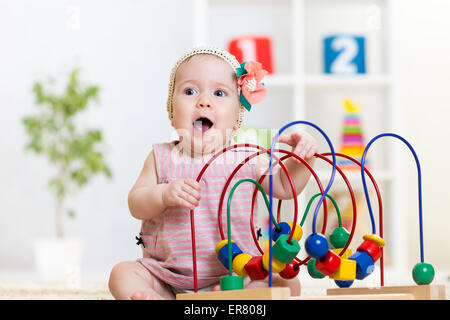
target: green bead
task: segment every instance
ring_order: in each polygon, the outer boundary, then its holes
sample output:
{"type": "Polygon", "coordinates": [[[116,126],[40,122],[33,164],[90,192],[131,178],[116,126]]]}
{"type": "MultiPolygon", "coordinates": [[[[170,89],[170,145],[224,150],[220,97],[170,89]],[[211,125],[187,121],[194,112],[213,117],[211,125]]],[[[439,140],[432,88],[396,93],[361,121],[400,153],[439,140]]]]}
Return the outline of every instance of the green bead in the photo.
{"type": "Polygon", "coordinates": [[[343,227],[338,227],[333,230],[329,236],[329,240],[332,245],[336,248],[344,248],[349,239],[350,235],[348,231],[343,227]]]}
{"type": "Polygon", "coordinates": [[[297,255],[300,250],[300,247],[297,241],[292,237],[290,245],[288,242],[289,235],[285,234],[281,234],[272,248],[273,252],[273,257],[279,261],[283,263],[290,263],[297,255]]]}
{"type": "Polygon", "coordinates": [[[315,263],[316,259],[315,258],[311,258],[308,262],[307,267],[308,272],[311,277],[316,279],[320,279],[326,277],[318,271],[315,266],[315,263]]]}
{"type": "Polygon", "coordinates": [[[229,276],[222,276],[220,279],[220,284],[221,290],[225,291],[226,290],[239,290],[244,288],[244,278],[240,276],[231,276],[227,275],[229,276]]]}
{"type": "Polygon", "coordinates": [[[422,262],[420,262],[415,265],[412,271],[412,275],[415,282],[419,285],[425,285],[429,284],[433,281],[435,273],[433,266],[430,264],[422,262]]]}

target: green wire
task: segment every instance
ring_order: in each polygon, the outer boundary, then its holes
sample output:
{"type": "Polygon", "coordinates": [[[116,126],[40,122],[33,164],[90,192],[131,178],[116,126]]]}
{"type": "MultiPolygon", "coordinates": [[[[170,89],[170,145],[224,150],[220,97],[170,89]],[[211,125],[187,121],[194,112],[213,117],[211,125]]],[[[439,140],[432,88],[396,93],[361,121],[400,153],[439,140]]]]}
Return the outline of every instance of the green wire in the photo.
{"type": "MultiPolygon", "coordinates": [[[[300,226],[303,226],[305,220],[308,212],[312,203],[314,200],[316,198],[321,195],[321,193],[317,193],[311,198],[305,210],[305,212],[301,221],[300,226]]],[[[340,212],[336,202],[329,194],[325,195],[331,200],[336,210],[336,214],[337,213],[339,227],[342,227],[342,224],[340,212]]]]}
{"type": "MultiPolygon", "coordinates": [[[[228,239],[229,271],[229,275],[232,276],[232,261],[231,238],[231,231],[230,210],[232,197],[234,192],[239,185],[244,182],[250,182],[256,185],[261,192],[263,196],[267,208],[269,211],[269,202],[264,190],[262,186],[256,181],[252,179],[248,178],[244,179],[242,179],[237,182],[233,187],[230,192],[228,199],[227,206],[227,231],[228,239]]],[[[274,217],[272,217],[273,219],[273,223],[278,231],[280,228],[276,221],[274,217]]]]}

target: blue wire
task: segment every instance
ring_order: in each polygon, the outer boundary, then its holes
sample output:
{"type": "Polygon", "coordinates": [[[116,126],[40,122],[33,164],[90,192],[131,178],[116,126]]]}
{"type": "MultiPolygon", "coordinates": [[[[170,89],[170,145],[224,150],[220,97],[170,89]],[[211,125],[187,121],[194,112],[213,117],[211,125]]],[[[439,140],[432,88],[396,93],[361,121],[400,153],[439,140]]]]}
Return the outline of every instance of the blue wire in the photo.
{"type": "Polygon", "coordinates": [[[271,145],[270,154],[269,165],[270,173],[269,180],[270,184],[269,193],[269,211],[270,215],[269,224],[269,278],[268,280],[270,288],[272,285],[272,263],[273,259],[272,252],[272,230],[273,208],[273,162],[272,164],[273,156],[273,150],[275,145],[278,140],[279,136],[284,130],[293,125],[298,124],[305,124],[313,127],[319,131],[325,138],[330,148],[332,154],[333,164],[332,172],[330,180],[328,185],[321,197],[317,205],[314,213],[313,224],[312,228],[314,235],[316,232],[316,221],[319,209],[331,186],[334,180],[336,168],[336,158],[334,149],[332,144],[330,140],[323,130],[316,125],[310,122],[304,121],[296,121],[289,123],[280,129],[277,134],[274,138],[271,145]]]}
{"type": "Polygon", "coordinates": [[[389,136],[397,138],[404,142],[409,148],[413,155],[415,159],[417,168],[418,176],[418,187],[419,209],[419,221],[420,243],[420,250],[421,262],[424,262],[423,237],[422,198],[422,193],[421,170],[419,160],[417,155],[410,143],[402,137],[396,134],[392,133],[384,133],[378,135],[371,140],[367,145],[364,150],[363,155],[361,159],[361,172],[364,190],[372,225],[372,233],[376,234],[375,224],[374,217],[370,201],[365,178],[364,169],[366,155],[371,144],[376,140],[380,138],[385,136],[389,136]]]}

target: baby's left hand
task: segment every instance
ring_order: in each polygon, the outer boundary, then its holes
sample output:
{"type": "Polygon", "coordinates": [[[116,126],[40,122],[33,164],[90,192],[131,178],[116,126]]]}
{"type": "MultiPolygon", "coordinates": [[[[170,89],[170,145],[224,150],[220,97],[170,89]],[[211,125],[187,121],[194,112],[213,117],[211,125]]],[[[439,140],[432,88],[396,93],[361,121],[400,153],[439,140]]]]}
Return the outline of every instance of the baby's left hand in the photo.
{"type": "Polygon", "coordinates": [[[298,155],[303,159],[310,160],[318,150],[317,143],[315,139],[312,136],[305,132],[296,132],[288,134],[280,134],[278,142],[282,143],[286,143],[292,147],[292,152],[298,155]]]}

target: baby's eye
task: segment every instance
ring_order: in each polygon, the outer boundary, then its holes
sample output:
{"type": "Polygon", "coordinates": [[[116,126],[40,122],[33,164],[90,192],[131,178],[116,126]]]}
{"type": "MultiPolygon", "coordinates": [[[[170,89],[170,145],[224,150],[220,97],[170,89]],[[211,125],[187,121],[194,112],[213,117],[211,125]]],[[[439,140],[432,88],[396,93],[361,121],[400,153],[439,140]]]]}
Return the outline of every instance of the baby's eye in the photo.
{"type": "Polygon", "coordinates": [[[214,95],[221,97],[225,97],[226,96],[226,92],[222,90],[218,89],[220,90],[216,90],[214,93],[214,95]]]}
{"type": "Polygon", "coordinates": [[[186,88],[184,91],[185,94],[188,95],[193,95],[195,94],[195,90],[191,88],[186,88]]]}

